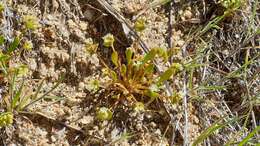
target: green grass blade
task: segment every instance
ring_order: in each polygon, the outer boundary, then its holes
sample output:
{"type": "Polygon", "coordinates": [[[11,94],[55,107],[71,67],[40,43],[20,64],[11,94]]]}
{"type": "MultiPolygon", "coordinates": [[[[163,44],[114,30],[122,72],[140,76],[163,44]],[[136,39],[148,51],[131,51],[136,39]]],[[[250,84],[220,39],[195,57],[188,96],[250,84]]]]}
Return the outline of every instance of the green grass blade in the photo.
{"type": "Polygon", "coordinates": [[[5,39],[3,35],[0,35],[0,46],[4,44],[5,43],[5,39]]]}
{"type": "Polygon", "coordinates": [[[19,45],[20,44],[20,40],[17,36],[10,45],[10,46],[7,50],[8,53],[12,53],[19,45]]]}
{"type": "Polygon", "coordinates": [[[21,94],[23,90],[24,84],[24,80],[23,80],[21,85],[20,86],[18,90],[15,94],[12,100],[12,106],[11,104],[13,110],[15,107],[16,109],[17,103],[21,98],[21,94]]]}
{"type": "Polygon", "coordinates": [[[26,105],[27,104],[28,104],[31,96],[24,96],[21,100],[19,104],[17,105],[16,109],[19,113],[19,111],[23,110],[26,105]]]}
{"type": "Polygon", "coordinates": [[[246,145],[249,140],[259,131],[260,131],[260,126],[257,126],[254,130],[245,137],[238,145],[238,146],[242,146],[246,145]]]}
{"type": "Polygon", "coordinates": [[[198,89],[201,90],[226,90],[226,87],[224,86],[199,86],[198,89]]]}
{"type": "Polygon", "coordinates": [[[34,104],[39,101],[43,99],[44,97],[45,99],[45,95],[46,96],[58,87],[62,81],[64,77],[61,77],[55,85],[48,91],[41,96],[39,98],[35,99],[25,106],[21,108],[24,109],[28,108],[30,105],[34,104]]]}
{"type": "Polygon", "coordinates": [[[217,123],[214,124],[206,129],[204,132],[202,132],[200,136],[196,139],[192,145],[192,146],[196,146],[200,143],[204,141],[205,139],[211,135],[217,130],[222,128],[226,125],[225,124],[221,124],[221,125],[217,123]]]}
{"type": "Polygon", "coordinates": [[[213,135],[215,131],[219,130],[217,129],[221,129],[223,128],[229,124],[234,122],[240,119],[244,118],[244,116],[238,118],[234,118],[222,124],[219,123],[220,120],[219,120],[203,131],[198,138],[196,138],[192,145],[192,146],[196,146],[202,142],[211,135],[213,135]]]}
{"type": "Polygon", "coordinates": [[[10,109],[12,109],[12,101],[14,97],[15,91],[15,87],[16,83],[15,83],[17,75],[17,71],[16,70],[12,73],[11,74],[11,79],[10,86],[9,90],[11,99],[11,105],[10,109]]]}
{"type": "Polygon", "coordinates": [[[40,84],[37,89],[36,92],[32,98],[33,100],[36,99],[39,93],[41,88],[42,88],[44,81],[43,79],[40,83],[40,84]]]}

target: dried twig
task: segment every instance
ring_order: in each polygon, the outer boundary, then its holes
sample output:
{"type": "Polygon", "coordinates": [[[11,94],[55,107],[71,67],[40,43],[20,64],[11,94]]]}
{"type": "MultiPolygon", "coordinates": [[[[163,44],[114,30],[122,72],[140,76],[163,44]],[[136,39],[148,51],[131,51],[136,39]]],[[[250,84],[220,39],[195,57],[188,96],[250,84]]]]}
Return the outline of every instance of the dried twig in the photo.
{"type": "Polygon", "coordinates": [[[71,126],[63,122],[61,122],[54,118],[48,116],[40,112],[30,112],[20,111],[22,112],[18,112],[22,115],[28,117],[33,117],[37,119],[42,119],[40,118],[47,119],[45,120],[51,122],[49,123],[54,123],[60,125],[61,125],[69,129],[70,130],[78,132],[76,133],[81,133],[83,135],[86,133],[82,130],[71,126]]]}
{"type": "Polygon", "coordinates": [[[173,21],[172,19],[173,13],[173,2],[171,2],[167,4],[167,11],[168,15],[167,13],[168,17],[168,35],[167,40],[168,46],[170,49],[174,46],[171,45],[173,45],[172,38],[172,31],[173,23],[172,25],[173,21]]]}
{"type": "MultiPolygon", "coordinates": [[[[183,86],[183,101],[184,117],[184,122],[185,120],[184,129],[184,141],[183,146],[188,146],[189,144],[189,133],[188,131],[189,127],[188,112],[187,100],[188,96],[188,90],[187,86],[188,78],[188,73],[185,71],[184,70],[183,77],[184,75],[183,86]]],[[[186,43],[182,48],[182,55],[184,59],[187,56],[186,43]]]]}

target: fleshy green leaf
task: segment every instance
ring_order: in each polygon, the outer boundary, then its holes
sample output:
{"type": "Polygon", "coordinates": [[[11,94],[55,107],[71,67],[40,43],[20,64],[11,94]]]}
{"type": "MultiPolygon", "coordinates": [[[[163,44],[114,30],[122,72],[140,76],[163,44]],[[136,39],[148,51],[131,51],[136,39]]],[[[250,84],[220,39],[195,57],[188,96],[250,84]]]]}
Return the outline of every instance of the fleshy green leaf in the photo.
{"type": "Polygon", "coordinates": [[[152,60],[156,57],[157,51],[156,49],[151,49],[145,56],[142,62],[142,64],[144,64],[151,60],[152,60]]]}
{"type": "Polygon", "coordinates": [[[173,68],[169,68],[169,69],[164,72],[164,73],[159,76],[159,79],[157,83],[159,84],[169,79],[174,73],[174,72],[173,68]]]}
{"type": "Polygon", "coordinates": [[[39,21],[37,17],[32,15],[26,15],[24,16],[23,17],[23,21],[26,28],[26,29],[33,30],[33,31],[37,29],[38,27],[39,29],[40,23],[39,25],[39,21]]]}
{"type": "Polygon", "coordinates": [[[115,81],[118,79],[116,72],[111,70],[110,73],[111,78],[115,81]]]}
{"type": "Polygon", "coordinates": [[[111,56],[111,59],[115,66],[118,67],[118,53],[115,51],[114,50],[111,56]]]}
{"type": "Polygon", "coordinates": [[[133,53],[131,49],[129,47],[125,52],[128,65],[129,64],[130,64],[132,60],[133,53]]]}
{"type": "Polygon", "coordinates": [[[121,73],[123,77],[127,77],[126,76],[127,69],[125,64],[124,63],[121,67],[121,73]]]}
{"type": "Polygon", "coordinates": [[[150,74],[154,72],[154,64],[149,64],[145,69],[145,73],[148,74],[150,74]]]}
{"type": "Polygon", "coordinates": [[[156,48],[157,51],[159,56],[163,58],[165,60],[163,61],[168,61],[168,54],[166,50],[167,49],[161,48],[156,48]]]}
{"type": "Polygon", "coordinates": [[[4,11],[5,8],[2,2],[0,2],[0,14],[3,10],[4,11]]]}
{"type": "Polygon", "coordinates": [[[158,92],[159,92],[160,89],[159,88],[156,84],[152,84],[149,88],[150,89],[146,91],[146,95],[150,97],[151,98],[151,102],[152,101],[158,97],[160,96],[158,92]]]}

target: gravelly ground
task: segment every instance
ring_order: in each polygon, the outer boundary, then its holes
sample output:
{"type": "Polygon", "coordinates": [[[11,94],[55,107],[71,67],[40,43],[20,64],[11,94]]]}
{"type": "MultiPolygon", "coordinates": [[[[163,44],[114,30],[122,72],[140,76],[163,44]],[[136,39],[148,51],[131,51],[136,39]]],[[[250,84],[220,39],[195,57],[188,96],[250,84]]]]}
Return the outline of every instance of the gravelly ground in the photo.
{"type": "MultiPolygon", "coordinates": [[[[92,84],[93,78],[99,81],[101,85],[106,82],[107,78],[102,75],[102,64],[100,59],[97,54],[92,54],[86,53],[85,48],[86,40],[93,39],[95,43],[100,43],[100,38],[111,30],[115,30],[124,33],[118,27],[116,22],[112,25],[106,22],[109,19],[113,22],[118,20],[111,18],[100,19],[94,23],[90,19],[95,19],[102,9],[88,5],[94,2],[84,1],[75,2],[62,0],[42,1],[33,0],[31,1],[18,1],[9,5],[12,11],[19,17],[26,15],[33,15],[39,18],[41,26],[36,31],[28,33],[23,37],[32,41],[34,45],[33,50],[24,54],[24,58],[18,58],[14,64],[22,61],[29,65],[30,71],[26,85],[29,91],[35,90],[41,79],[46,79],[43,86],[42,90],[47,91],[52,87],[62,74],[65,74],[65,79],[51,95],[62,99],[57,101],[52,99],[39,102],[30,107],[30,111],[36,111],[39,113],[31,114],[25,113],[16,117],[14,126],[7,127],[5,131],[8,138],[5,141],[7,145],[98,145],[151,145],[155,146],[168,145],[171,140],[170,122],[163,110],[156,111],[150,110],[138,113],[125,106],[120,106],[114,110],[114,117],[112,121],[108,121],[100,122],[96,119],[95,114],[97,107],[106,105],[102,99],[105,94],[104,89],[94,93],[92,84]],[[129,134],[131,138],[124,138],[125,133],[129,134]],[[103,30],[105,27],[109,31],[103,30]],[[89,19],[81,19],[85,17],[89,19]]],[[[160,47],[167,49],[169,45],[167,41],[169,23],[166,6],[158,6],[144,12],[140,17],[146,19],[146,28],[143,32],[139,34],[149,48],[160,47]]],[[[177,48],[183,46],[189,37],[189,32],[199,26],[195,22],[199,21],[199,16],[202,11],[198,10],[202,3],[197,2],[191,3],[184,3],[183,7],[176,8],[172,16],[172,22],[177,25],[172,29],[172,46],[177,48]],[[193,25],[187,25],[184,23],[190,23],[193,25]]],[[[220,105],[216,96],[208,99],[202,104],[198,104],[194,102],[189,102],[188,106],[189,114],[189,137],[192,142],[198,135],[201,131],[213,121],[221,117],[221,113],[215,109],[220,105]],[[199,114],[200,110],[206,111],[205,116],[209,116],[211,121],[203,121],[199,114]]],[[[145,9],[150,1],[146,0],[109,0],[110,4],[122,14],[128,20],[133,24],[133,17],[141,10],[145,9]]],[[[184,125],[180,123],[178,132],[176,134],[175,142],[180,145],[183,141],[183,134],[184,125]]],[[[17,35],[22,26],[15,22],[13,27],[17,35]]],[[[122,38],[118,37],[122,42],[118,44],[119,48],[127,44],[122,38]]],[[[177,86],[183,82],[177,79],[175,79],[176,88],[182,88],[177,86]]],[[[179,121],[183,123],[182,113],[177,113],[179,121]]],[[[181,52],[175,56],[176,60],[182,59],[181,52]]],[[[101,50],[104,54],[108,54],[106,50],[101,50]]],[[[179,109],[182,107],[178,105],[174,109],[179,109]]],[[[164,64],[159,64],[164,68],[164,64]]],[[[212,96],[210,92],[208,97],[212,96]]]]}

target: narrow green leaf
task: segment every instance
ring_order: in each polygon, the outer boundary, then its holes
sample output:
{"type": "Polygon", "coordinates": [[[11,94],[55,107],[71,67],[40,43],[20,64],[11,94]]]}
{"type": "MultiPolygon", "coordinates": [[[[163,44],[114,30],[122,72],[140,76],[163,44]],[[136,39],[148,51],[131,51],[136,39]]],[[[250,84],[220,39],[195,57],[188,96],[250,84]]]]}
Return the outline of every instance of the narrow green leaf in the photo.
{"type": "Polygon", "coordinates": [[[44,82],[44,81],[43,79],[40,83],[40,84],[37,88],[36,92],[33,96],[32,98],[33,100],[37,98],[38,94],[39,94],[44,82]]]}
{"type": "Polygon", "coordinates": [[[145,91],[145,95],[151,98],[149,100],[146,104],[147,105],[149,105],[150,104],[156,100],[160,97],[160,94],[155,91],[153,91],[149,89],[145,91]]]}
{"type": "Polygon", "coordinates": [[[31,98],[30,97],[32,96],[24,96],[21,100],[19,104],[17,105],[16,109],[18,112],[24,109],[28,103],[29,103],[31,98]]]}
{"type": "Polygon", "coordinates": [[[24,85],[24,80],[23,80],[21,85],[20,85],[19,89],[15,94],[12,100],[12,109],[16,108],[17,104],[17,102],[21,99],[21,95],[24,85]]]}
{"type": "Polygon", "coordinates": [[[224,86],[201,86],[197,89],[202,90],[224,90],[227,88],[224,86]]]}
{"type": "Polygon", "coordinates": [[[5,43],[5,39],[3,35],[1,35],[0,38],[0,46],[4,44],[5,43]]]}
{"type": "Polygon", "coordinates": [[[10,57],[7,55],[0,53],[0,62],[6,62],[10,57]]]}
{"type": "Polygon", "coordinates": [[[246,145],[249,140],[259,131],[260,131],[260,126],[257,126],[254,130],[245,137],[238,145],[238,146],[242,146],[246,145]]]}
{"type": "Polygon", "coordinates": [[[118,53],[115,51],[114,50],[111,56],[111,59],[115,66],[118,67],[118,53]]]}
{"type": "Polygon", "coordinates": [[[149,90],[147,90],[146,95],[153,99],[154,99],[160,96],[159,93],[149,90]]]}
{"type": "Polygon", "coordinates": [[[10,45],[10,46],[7,50],[8,53],[10,53],[14,51],[18,46],[20,42],[20,40],[17,36],[10,45]]]}
{"type": "Polygon", "coordinates": [[[151,8],[153,8],[159,5],[164,5],[171,1],[172,0],[154,0],[150,5],[151,8]]]}
{"type": "MultiPolygon", "coordinates": [[[[15,71],[11,73],[11,77],[10,88],[9,90],[11,95],[11,99],[15,98],[14,97],[16,84],[17,73],[16,69],[15,71]]],[[[11,105],[10,110],[14,110],[12,108],[12,101],[11,103],[10,107],[11,105]]]]}
{"type": "Polygon", "coordinates": [[[28,104],[25,106],[21,108],[24,109],[25,109],[31,105],[43,99],[44,97],[45,99],[45,95],[46,96],[54,90],[60,85],[64,78],[64,76],[62,76],[54,86],[48,91],[38,98],[34,99],[32,100],[34,101],[32,101],[28,104]]]}
{"type": "Polygon", "coordinates": [[[192,145],[192,146],[196,146],[200,143],[204,141],[202,140],[204,140],[209,136],[211,135],[217,130],[224,127],[224,124],[221,124],[221,125],[217,123],[214,124],[206,129],[206,130],[202,132],[198,138],[196,139],[192,145]]]}
{"type": "Polygon", "coordinates": [[[215,133],[214,132],[218,130],[218,129],[222,129],[223,128],[229,124],[239,120],[240,119],[244,118],[244,116],[236,118],[234,118],[224,123],[220,124],[219,122],[221,119],[214,123],[209,127],[203,131],[200,135],[200,136],[197,137],[193,143],[192,146],[196,146],[198,145],[211,135],[215,133]]]}

